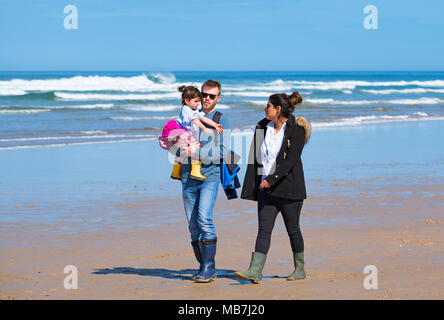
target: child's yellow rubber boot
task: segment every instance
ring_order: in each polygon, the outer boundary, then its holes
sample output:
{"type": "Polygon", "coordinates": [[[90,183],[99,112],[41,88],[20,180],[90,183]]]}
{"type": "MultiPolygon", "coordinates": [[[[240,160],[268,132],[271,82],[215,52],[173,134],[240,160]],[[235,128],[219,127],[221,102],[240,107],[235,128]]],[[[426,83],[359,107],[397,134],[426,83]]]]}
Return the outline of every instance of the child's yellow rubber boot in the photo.
{"type": "Polygon", "coordinates": [[[173,166],[173,170],[171,176],[172,180],[173,179],[181,180],[181,168],[182,164],[177,162],[175,162],[173,166]]]}
{"type": "Polygon", "coordinates": [[[201,181],[205,181],[206,179],[206,177],[202,175],[200,171],[201,165],[201,161],[196,160],[192,160],[191,163],[192,166],[190,174],[190,178],[192,178],[201,181]]]}

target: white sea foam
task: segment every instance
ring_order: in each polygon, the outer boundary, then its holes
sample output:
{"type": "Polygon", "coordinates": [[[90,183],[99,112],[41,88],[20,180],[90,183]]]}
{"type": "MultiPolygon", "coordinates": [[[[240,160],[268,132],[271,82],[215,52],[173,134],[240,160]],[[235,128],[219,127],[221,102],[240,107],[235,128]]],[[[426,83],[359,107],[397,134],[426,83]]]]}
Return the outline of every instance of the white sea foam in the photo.
{"type": "Polygon", "coordinates": [[[228,109],[232,108],[228,105],[224,104],[217,104],[216,106],[216,110],[219,109],[223,110],[224,109],[228,109]]]}
{"type": "Polygon", "coordinates": [[[293,90],[316,90],[325,91],[332,90],[341,91],[346,94],[351,94],[353,89],[354,89],[358,86],[372,87],[385,86],[412,86],[435,87],[444,87],[444,80],[420,81],[357,81],[353,80],[347,81],[333,81],[329,82],[323,81],[302,81],[290,80],[284,81],[280,79],[266,83],[257,85],[246,86],[244,85],[228,85],[223,88],[228,91],[228,95],[236,95],[235,92],[247,92],[248,95],[243,96],[259,96],[257,95],[253,95],[257,90],[261,93],[255,93],[264,95],[263,91],[268,93],[266,94],[271,94],[279,92],[287,92],[293,90]]]}
{"type": "MultiPolygon", "coordinates": [[[[91,135],[96,134],[105,134],[109,133],[107,131],[95,130],[92,130],[88,131],[80,131],[80,133],[85,134],[91,135]]],[[[90,135],[89,138],[91,137],[90,135]]],[[[101,135],[100,137],[102,137],[101,135]]]]}
{"type": "Polygon", "coordinates": [[[55,97],[65,100],[76,100],[80,101],[91,100],[109,100],[114,101],[137,100],[149,100],[153,101],[162,100],[180,99],[181,96],[179,92],[168,93],[160,94],[107,94],[85,93],[73,93],[55,92],[55,97]]]}
{"type": "MultiPolygon", "coordinates": [[[[310,98],[304,99],[304,103],[319,105],[317,104],[336,105],[361,105],[384,104],[391,104],[408,105],[421,104],[425,105],[440,104],[444,103],[444,99],[434,98],[429,98],[424,97],[416,99],[404,99],[382,100],[352,100],[348,101],[342,100],[337,100],[330,98],[320,98],[318,99],[314,98],[310,98]]],[[[242,100],[244,102],[260,106],[265,106],[267,102],[266,100],[242,100]]]]}
{"type": "MultiPolygon", "coordinates": [[[[377,103],[377,101],[360,100],[352,101],[341,101],[335,100],[331,98],[323,98],[319,99],[304,99],[304,102],[310,104],[354,104],[358,105],[363,104],[377,103]]],[[[267,102],[266,100],[261,101],[259,100],[244,100],[244,102],[260,106],[266,106],[267,102]]]]}
{"type": "Polygon", "coordinates": [[[176,110],[180,109],[182,107],[179,105],[130,105],[126,106],[122,106],[121,108],[126,110],[137,111],[145,111],[160,112],[164,112],[176,110]]]}
{"type": "MultiPolygon", "coordinates": [[[[437,104],[444,103],[444,99],[422,97],[417,99],[404,99],[382,100],[337,100],[330,98],[308,98],[304,99],[304,102],[310,104],[325,104],[348,105],[359,105],[382,104],[404,104],[408,105],[413,104],[437,104]]],[[[245,94],[242,92],[237,92],[233,95],[239,96],[252,97],[269,97],[270,94],[265,92],[260,92],[256,93],[252,92],[248,92],[245,94]]],[[[267,101],[249,100],[244,100],[244,102],[257,105],[265,105],[267,101]]]]}
{"type": "MultiPolygon", "coordinates": [[[[294,90],[310,90],[327,91],[331,90],[336,91],[340,91],[345,94],[353,94],[352,90],[359,86],[370,87],[382,87],[393,86],[397,87],[408,86],[437,87],[444,87],[444,80],[420,81],[360,81],[356,80],[342,81],[333,81],[329,82],[325,81],[286,80],[286,81],[280,79],[269,82],[255,85],[225,85],[223,95],[253,97],[267,97],[274,93],[284,92],[289,93],[294,90]]],[[[413,92],[405,91],[405,93],[430,92],[442,93],[444,91],[440,89],[429,89],[423,92],[424,88],[404,89],[407,90],[414,90],[413,92]]],[[[361,91],[376,94],[380,90],[363,90],[361,91]]],[[[309,94],[312,92],[301,92],[301,94],[309,94]]],[[[384,90],[381,90],[385,95],[384,90]]],[[[393,89],[395,93],[397,90],[393,89]]],[[[389,93],[391,90],[387,90],[389,93]]]]}
{"type": "MultiPolygon", "coordinates": [[[[138,111],[143,111],[162,112],[172,111],[178,109],[182,107],[179,105],[129,105],[125,106],[120,107],[125,110],[138,111]]],[[[216,109],[224,110],[225,109],[230,109],[230,105],[221,104],[217,104],[216,109]]]]}
{"type": "MultiPolygon", "coordinates": [[[[227,90],[232,95],[234,95],[234,92],[244,91],[249,92],[263,92],[267,92],[268,96],[275,93],[284,92],[288,93],[292,90],[313,89],[321,90],[322,89],[326,90],[335,89],[339,90],[348,89],[348,88],[352,89],[355,88],[351,85],[347,85],[345,89],[343,85],[339,85],[332,83],[328,84],[315,82],[308,84],[301,85],[300,81],[284,81],[280,79],[269,82],[256,85],[230,85],[224,86],[224,90],[227,90]]],[[[301,94],[309,94],[312,92],[304,91],[306,92],[301,92],[301,94]]],[[[227,94],[227,92],[223,91],[223,95],[227,94]]]]}
{"type": "Polygon", "coordinates": [[[37,148],[52,147],[61,147],[65,146],[84,145],[94,144],[111,143],[129,142],[142,141],[154,140],[157,139],[157,136],[153,135],[152,136],[144,138],[131,139],[111,140],[94,141],[82,142],[70,142],[55,144],[46,144],[34,145],[16,146],[4,147],[0,147],[0,150],[23,149],[37,148]]]}
{"type": "MultiPolygon", "coordinates": [[[[247,86],[243,85],[236,86],[236,85],[225,86],[224,89],[229,90],[229,92],[240,91],[249,91],[253,92],[258,91],[266,91],[270,95],[274,93],[285,92],[290,93],[287,91],[296,90],[335,90],[344,91],[348,92],[356,87],[356,83],[352,81],[321,82],[305,81],[292,81],[294,80],[284,81],[279,79],[267,83],[256,85],[251,85],[247,86]]],[[[226,92],[222,93],[226,95],[226,92]]],[[[304,94],[308,94],[305,91],[304,94]]]]}
{"type": "Polygon", "coordinates": [[[397,115],[393,116],[387,115],[376,116],[378,115],[365,116],[361,116],[346,118],[342,118],[337,120],[331,121],[322,121],[312,122],[311,124],[313,128],[333,127],[340,126],[354,126],[359,125],[380,123],[389,122],[400,122],[423,121],[429,121],[444,120],[444,116],[430,116],[425,113],[415,113],[410,115],[397,115]]]}
{"type": "Polygon", "coordinates": [[[222,95],[226,95],[228,91],[229,92],[234,93],[234,92],[251,91],[265,91],[275,93],[288,91],[294,88],[296,86],[292,85],[280,85],[266,84],[262,84],[260,85],[251,85],[247,86],[243,85],[228,85],[223,87],[222,95]]]}
{"type": "Polygon", "coordinates": [[[264,106],[265,107],[267,103],[267,100],[243,100],[243,102],[251,104],[260,106],[264,106]]]}
{"type": "Polygon", "coordinates": [[[363,89],[360,91],[367,93],[378,95],[387,95],[395,93],[405,94],[420,93],[444,93],[444,89],[439,89],[419,88],[411,88],[407,89],[398,89],[378,90],[367,90],[363,89]]]}
{"type": "Polygon", "coordinates": [[[322,104],[343,105],[359,105],[382,104],[396,104],[403,105],[426,104],[437,104],[444,103],[444,100],[437,98],[429,98],[423,97],[418,99],[404,99],[382,100],[354,100],[346,101],[330,99],[305,99],[304,101],[311,104],[322,104]]]}
{"type": "Polygon", "coordinates": [[[370,86],[368,87],[377,86],[412,86],[435,87],[444,87],[444,80],[418,81],[360,81],[350,80],[348,81],[334,81],[330,82],[322,81],[283,81],[282,84],[291,84],[297,86],[297,88],[306,89],[329,90],[342,90],[347,89],[349,90],[354,89],[358,86],[370,86]]]}
{"type": "Polygon", "coordinates": [[[338,102],[333,99],[329,98],[325,98],[327,99],[306,99],[303,101],[312,104],[331,104],[336,102],[338,102]]]}
{"type": "Polygon", "coordinates": [[[22,109],[3,109],[5,110],[0,109],[0,114],[31,114],[47,112],[54,110],[61,109],[107,109],[112,108],[115,106],[112,104],[95,104],[91,105],[73,105],[55,106],[33,107],[29,107],[22,109]]]}
{"type": "Polygon", "coordinates": [[[50,79],[37,79],[33,80],[15,79],[7,81],[0,81],[0,95],[13,95],[24,94],[31,91],[109,91],[147,92],[156,91],[176,91],[179,84],[175,82],[175,77],[171,74],[155,74],[151,76],[160,81],[152,81],[144,73],[143,75],[128,77],[96,76],[77,76],[68,78],[50,79]]]}
{"type": "Polygon", "coordinates": [[[30,109],[22,110],[14,109],[12,110],[0,110],[0,114],[33,114],[47,112],[51,110],[49,109],[30,109]]]}
{"type": "Polygon", "coordinates": [[[113,120],[124,121],[132,121],[149,120],[163,120],[172,119],[175,117],[157,116],[151,116],[149,117],[114,117],[110,118],[113,120]]]}
{"type": "Polygon", "coordinates": [[[272,91],[268,92],[264,91],[242,91],[238,92],[232,91],[227,91],[223,93],[226,96],[231,96],[250,97],[268,97],[274,93],[272,91]]]}
{"type": "Polygon", "coordinates": [[[47,108],[56,109],[66,109],[64,108],[71,109],[109,109],[114,107],[114,105],[112,104],[91,104],[89,105],[72,105],[54,106],[49,107],[47,108]]]}
{"type": "MultiPolygon", "coordinates": [[[[133,92],[152,92],[157,91],[177,94],[177,87],[183,84],[196,86],[200,88],[201,83],[177,83],[174,75],[170,73],[156,73],[148,76],[144,74],[137,76],[124,77],[102,76],[97,75],[93,76],[77,76],[68,78],[38,79],[30,80],[20,79],[16,79],[5,81],[0,81],[0,95],[22,95],[31,92],[66,91],[110,91],[133,92]]],[[[248,85],[243,84],[235,85],[232,84],[224,86],[224,95],[229,95],[236,96],[236,92],[243,92],[243,96],[263,96],[278,92],[288,92],[292,90],[336,90],[341,91],[345,94],[350,94],[352,90],[358,86],[373,87],[395,86],[400,87],[404,86],[435,87],[444,87],[444,80],[416,81],[361,81],[357,80],[339,81],[321,81],[287,80],[278,79],[265,83],[259,83],[255,85],[248,85]]],[[[441,92],[433,90],[425,92],[441,92]]],[[[418,90],[415,88],[407,90],[418,90]]],[[[409,93],[416,93],[416,91],[412,91],[409,93]]]]}
{"type": "Polygon", "coordinates": [[[56,136],[44,137],[22,138],[16,138],[0,139],[0,142],[22,142],[31,141],[64,140],[73,140],[90,139],[94,139],[101,138],[99,139],[120,138],[142,138],[151,137],[154,135],[127,135],[123,134],[121,135],[111,134],[107,134],[103,131],[81,131],[80,133],[88,135],[78,136],[56,136]],[[93,133],[104,133],[100,135],[93,135],[93,133]]]}
{"type": "Polygon", "coordinates": [[[389,100],[385,100],[381,103],[400,104],[404,104],[408,105],[413,104],[437,104],[444,103],[444,101],[443,99],[435,98],[428,98],[422,97],[424,98],[414,99],[403,99],[389,100]]]}

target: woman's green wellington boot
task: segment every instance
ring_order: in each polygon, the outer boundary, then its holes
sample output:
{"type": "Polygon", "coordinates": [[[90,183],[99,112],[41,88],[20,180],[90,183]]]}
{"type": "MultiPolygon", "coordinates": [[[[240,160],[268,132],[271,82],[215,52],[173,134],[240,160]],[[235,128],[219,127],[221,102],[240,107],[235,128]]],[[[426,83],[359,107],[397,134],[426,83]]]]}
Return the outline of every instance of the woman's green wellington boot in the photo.
{"type": "Polygon", "coordinates": [[[303,279],[307,276],[306,275],[304,268],[304,252],[299,252],[301,253],[293,253],[293,258],[295,269],[287,278],[288,281],[291,281],[303,279]]]}
{"type": "Polygon", "coordinates": [[[249,280],[252,282],[257,284],[262,278],[262,271],[264,267],[266,260],[267,255],[257,252],[253,252],[252,255],[250,265],[247,271],[236,271],[235,274],[236,277],[242,280],[249,280]]]}

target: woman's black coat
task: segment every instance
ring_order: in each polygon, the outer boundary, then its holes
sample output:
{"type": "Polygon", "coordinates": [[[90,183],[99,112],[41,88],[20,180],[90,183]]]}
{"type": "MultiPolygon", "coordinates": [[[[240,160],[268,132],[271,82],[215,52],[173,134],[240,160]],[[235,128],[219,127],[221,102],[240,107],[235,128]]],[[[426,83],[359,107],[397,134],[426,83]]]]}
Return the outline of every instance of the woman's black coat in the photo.
{"type": "MultiPolygon", "coordinates": [[[[262,189],[273,196],[283,198],[294,200],[301,200],[306,199],[306,192],[303,168],[301,158],[301,154],[306,141],[307,129],[297,124],[294,116],[290,115],[286,123],[283,141],[274,165],[269,175],[265,178],[270,184],[270,188],[262,189]]],[[[260,149],[265,137],[267,125],[270,121],[265,118],[257,124],[250,150],[249,159],[242,189],[241,198],[256,201],[262,176],[258,174],[258,169],[262,169],[261,160],[261,153],[260,149]]],[[[308,125],[308,121],[304,119],[308,125]]]]}

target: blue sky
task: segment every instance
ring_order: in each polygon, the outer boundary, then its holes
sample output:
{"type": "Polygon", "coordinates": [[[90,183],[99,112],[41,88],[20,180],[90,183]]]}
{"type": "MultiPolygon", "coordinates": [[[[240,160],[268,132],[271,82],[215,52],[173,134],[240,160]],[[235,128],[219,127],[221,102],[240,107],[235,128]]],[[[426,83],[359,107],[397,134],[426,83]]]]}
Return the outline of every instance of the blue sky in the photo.
{"type": "Polygon", "coordinates": [[[385,0],[291,0],[287,1],[211,0],[164,1],[138,0],[117,1],[113,0],[0,0],[0,70],[141,70],[164,71],[197,70],[444,70],[444,0],[417,1],[385,0]],[[78,30],[68,30],[64,29],[64,7],[71,4],[78,8],[78,30]],[[368,5],[375,5],[378,10],[378,30],[366,30],[363,25],[365,16],[364,7],[368,5]]]}

